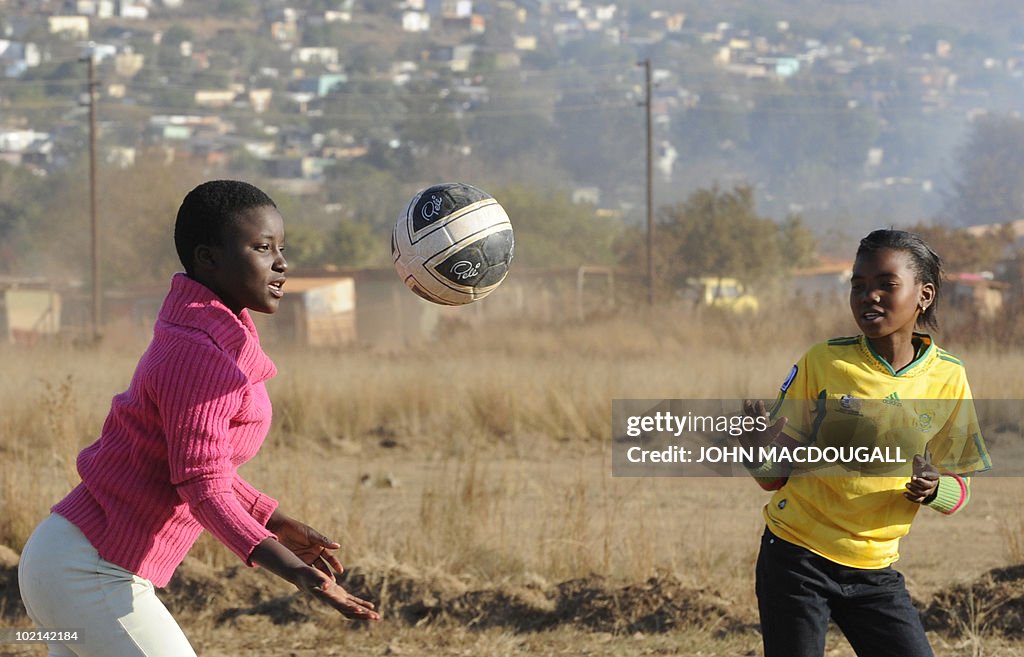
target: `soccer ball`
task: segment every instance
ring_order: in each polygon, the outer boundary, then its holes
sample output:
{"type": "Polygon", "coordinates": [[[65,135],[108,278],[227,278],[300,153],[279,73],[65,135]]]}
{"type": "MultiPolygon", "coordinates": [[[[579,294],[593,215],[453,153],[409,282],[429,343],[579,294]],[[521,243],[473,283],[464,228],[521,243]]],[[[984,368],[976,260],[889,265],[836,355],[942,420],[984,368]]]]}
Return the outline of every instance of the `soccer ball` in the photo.
{"type": "Polygon", "coordinates": [[[462,183],[445,183],[426,188],[415,195],[395,224],[391,244],[394,263],[400,277],[412,291],[426,300],[443,305],[463,305],[483,298],[495,289],[505,277],[513,257],[514,243],[512,225],[504,209],[493,197],[478,188],[462,183]]]}

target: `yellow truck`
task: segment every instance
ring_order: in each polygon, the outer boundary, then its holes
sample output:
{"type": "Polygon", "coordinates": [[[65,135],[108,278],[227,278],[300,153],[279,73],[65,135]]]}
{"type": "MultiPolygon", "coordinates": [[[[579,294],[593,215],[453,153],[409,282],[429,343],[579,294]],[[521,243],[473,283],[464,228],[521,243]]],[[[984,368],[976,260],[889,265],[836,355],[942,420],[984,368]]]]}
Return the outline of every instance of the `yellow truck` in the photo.
{"type": "Polygon", "coordinates": [[[711,276],[706,276],[687,279],[688,289],[685,296],[692,301],[695,305],[718,308],[737,313],[755,313],[759,308],[758,299],[752,294],[735,278],[711,276]]]}

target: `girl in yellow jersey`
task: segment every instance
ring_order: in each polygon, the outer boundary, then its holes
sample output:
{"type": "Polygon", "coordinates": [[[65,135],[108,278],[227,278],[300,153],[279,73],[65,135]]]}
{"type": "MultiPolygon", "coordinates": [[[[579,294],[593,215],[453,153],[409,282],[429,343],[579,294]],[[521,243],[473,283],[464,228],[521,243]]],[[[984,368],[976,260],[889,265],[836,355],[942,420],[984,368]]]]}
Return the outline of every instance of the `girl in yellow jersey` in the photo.
{"type": "Polygon", "coordinates": [[[783,460],[748,465],[760,486],[775,493],[764,510],[766,526],[758,557],[756,587],[766,657],[822,657],[830,617],[838,625],[860,657],[929,657],[933,654],[901,575],[890,566],[898,559],[898,545],[922,504],[947,515],[958,511],[969,501],[969,474],[991,466],[981,436],[963,363],[914,329],[919,325],[933,329],[941,279],[941,259],[919,236],[902,231],[878,229],[861,241],[853,269],[849,304],[862,335],[835,339],[813,346],[791,370],[770,413],[761,402],[744,402],[747,415],[769,416],[774,423],[766,432],[748,434],[740,440],[746,447],[775,447],[774,453],[783,454],[798,446],[836,447],[831,453],[902,455],[905,465],[893,464],[893,460],[806,466],[783,460]]]}

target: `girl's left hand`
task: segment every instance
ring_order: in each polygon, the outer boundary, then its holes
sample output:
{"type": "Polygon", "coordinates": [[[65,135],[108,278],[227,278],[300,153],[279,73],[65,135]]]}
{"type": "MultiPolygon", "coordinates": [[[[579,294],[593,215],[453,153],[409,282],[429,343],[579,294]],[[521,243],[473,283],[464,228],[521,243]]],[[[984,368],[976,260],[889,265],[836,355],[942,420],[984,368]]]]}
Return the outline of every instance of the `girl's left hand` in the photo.
{"type": "Polygon", "coordinates": [[[332,581],[336,581],[335,573],[341,574],[345,569],[335,553],[341,546],[307,525],[284,514],[275,511],[267,525],[268,529],[276,534],[279,542],[301,559],[305,563],[316,568],[328,576],[332,581]]]}
{"type": "Polygon", "coordinates": [[[373,621],[380,620],[380,613],[376,611],[373,603],[353,595],[347,591],[340,585],[333,581],[324,581],[306,590],[311,594],[334,608],[347,618],[357,620],[369,620],[373,621]]]}
{"type": "Polygon", "coordinates": [[[907,491],[903,493],[907,500],[917,503],[925,503],[931,500],[937,492],[940,474],[931,462],[931,454],[927,447],[923,455],[915,455],[913,462],[913,474],[910,481],[906,485],[907,491]]]}

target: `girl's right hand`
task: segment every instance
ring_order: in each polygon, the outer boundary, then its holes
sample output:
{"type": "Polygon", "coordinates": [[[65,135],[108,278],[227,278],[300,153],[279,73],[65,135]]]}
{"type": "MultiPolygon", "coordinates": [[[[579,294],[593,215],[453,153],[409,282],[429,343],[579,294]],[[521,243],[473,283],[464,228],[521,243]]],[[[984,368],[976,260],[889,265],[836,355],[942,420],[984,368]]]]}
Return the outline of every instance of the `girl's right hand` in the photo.
{"type": "Polygon", "coordinates": [[[924,454],[915,454],[913,461],[913,474],[910,480],[906,485],[906,490],[903,494],[909,501],[921,504],[926,504],[933,500],[937,493],[941,474],[931,461],[931,454],[929,448],[925,447],[924,454]]]}
{"type": "Polygon", "coordinates": [[[744,413],[747,417],[762,418],[766,429],[762,431],[758,430],[742,433],[738,438],[741,445],[745,448],[755,448],[766,447],[772,443],[778,438],[788,421],[787,417],[780,417],[773,425],[768,425],[771,416],[767,411],[763,400],[743,400],[744,413]]]}

